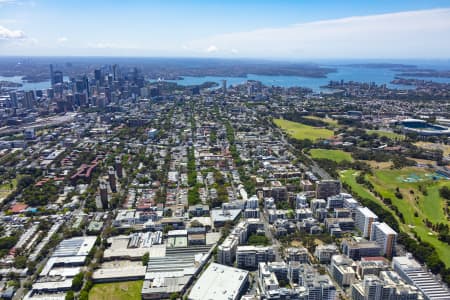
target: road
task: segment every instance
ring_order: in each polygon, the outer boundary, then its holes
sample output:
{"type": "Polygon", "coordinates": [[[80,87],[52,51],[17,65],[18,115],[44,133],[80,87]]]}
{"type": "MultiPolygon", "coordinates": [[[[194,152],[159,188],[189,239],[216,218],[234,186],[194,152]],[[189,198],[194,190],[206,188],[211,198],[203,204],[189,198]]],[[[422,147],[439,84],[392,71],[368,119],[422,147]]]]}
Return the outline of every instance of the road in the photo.
{"type": "Polygon", "coordinates": [[[275,261],[279,262],[282,261],[282,257],[280,251],[281,245],[277,238],[274,237],[272,232],[271,230],[271,226],[268,221],[267,216],[265,211],[263,211],[262,214],[262,218],[264,225],[265,232],[267,237],[271,240],[273,249],[274,249],[275,255],[275,261]]]}
{"type": "MultiPolygon", "coordinates": [[[[323,179],[333,179],[326,171],[319,167],[317,163],[308,156],[306,154],[305,157],[307,157],[311,171],[316,174],[323,179]]],[[[270,128],[270,132],[272,135],[274,130],[278,132],[280,136],[280,139],[285,146],[293,153],[297,151],[287,140],[284,133],[280,128],[274,127],[275,128],[270,128]]]]}

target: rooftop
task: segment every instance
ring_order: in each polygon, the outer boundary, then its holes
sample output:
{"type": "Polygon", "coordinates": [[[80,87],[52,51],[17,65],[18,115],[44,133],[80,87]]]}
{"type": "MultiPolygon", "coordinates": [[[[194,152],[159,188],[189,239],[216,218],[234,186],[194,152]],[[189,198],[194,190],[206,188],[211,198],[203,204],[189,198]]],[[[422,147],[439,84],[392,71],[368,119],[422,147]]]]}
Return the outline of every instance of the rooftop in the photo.
{"type": "Polygon", "coordinates": [[[192,288],[190,293],[188,299],[193,300],[202,300],[207,299],[222,300],[229,300],[238,299],[240,295],[239,295],[242,288],[245,284],[248,276],[248,272],[243,270],[223,265],[212,263],[204,272],[192,288]]]}

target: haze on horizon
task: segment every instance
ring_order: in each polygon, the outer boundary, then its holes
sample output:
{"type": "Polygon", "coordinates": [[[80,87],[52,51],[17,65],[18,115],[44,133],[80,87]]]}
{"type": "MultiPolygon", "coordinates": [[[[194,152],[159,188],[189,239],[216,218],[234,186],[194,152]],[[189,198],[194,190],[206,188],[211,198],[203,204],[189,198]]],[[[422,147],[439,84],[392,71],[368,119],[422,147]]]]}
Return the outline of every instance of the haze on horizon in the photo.
{"type": "Polygon", "coordinates": [[[331,0],[309,1],[247,1],[243,3],[236,1],[164,1],[98,1],[0,0],[0,56],[12,55],[19,56],[149,56],[172,57],[240,58],[303,59],[449,59],[450,48],[450,5],[449,1],[389,0],[372,1],[368,0],[335,1],[331,0]]]}

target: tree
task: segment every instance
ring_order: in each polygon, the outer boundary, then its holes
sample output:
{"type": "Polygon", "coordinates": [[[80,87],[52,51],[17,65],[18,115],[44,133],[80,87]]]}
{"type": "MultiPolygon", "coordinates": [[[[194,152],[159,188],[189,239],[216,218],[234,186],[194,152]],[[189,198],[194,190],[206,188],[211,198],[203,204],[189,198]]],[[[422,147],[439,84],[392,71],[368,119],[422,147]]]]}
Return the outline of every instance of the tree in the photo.
{"type": "Polygon", "coordinates": [[[79,291],[83,285],[84,274],[81,272],[76,275],[75,276],[72,281],[72,289],[75,291],[79,291]]]}
{"type": "Polygon", "coordinates": [[[142,264],[143,266],[147,266],[149,261],[149,252],[146,252],[142,257],[142,264]]]}
{"type": "Polygon", "coordinates": [[[450,188],[446,186],[442,186],[444,187],[440,188],[439,193],[441,197],[447,199],[445,200],[450,200],[450,188]]]}
{"type": "Polygon", "coordinates": [[[71,291],[68,291],[66,295],[65,300],[73,300],[75,299],[74,294],[74,292],[70,290],[71,291]]]}
{"type": "Polygon", "coordinates": [[[192,227],[203,227],[203,224],[197,220],[195,220],[191,222],[190,225],[192,227]]]}
{"type": "Polygon", "coordinates": [[[22,255],[15,257],[14,262],[14,267],[19,269],[23,269],[27,267],[27,257],[25,256],[20,256],[22,255]]]}
{"type": "Polygon", "coordinates": [[[22,177],[18,180],[17,187],[20,189],[26,188],[34,183],[34,181],[33,177],[32,177],[28,175],[22,177]]]}
{"type": "Polygon", "coordinates": [[[89,300],[89,292],[85,290],[84,290],[82,291],[81,291],[78,299],[81,300],[89,300]]]}
{"type": "Polygon", "coordinates": [[[263,245],[265,246],[270,244],[270,242],[268,238],[264,235],[258,235],[254,234],[249,237],[248,242],[249,245],[263,245]]]}

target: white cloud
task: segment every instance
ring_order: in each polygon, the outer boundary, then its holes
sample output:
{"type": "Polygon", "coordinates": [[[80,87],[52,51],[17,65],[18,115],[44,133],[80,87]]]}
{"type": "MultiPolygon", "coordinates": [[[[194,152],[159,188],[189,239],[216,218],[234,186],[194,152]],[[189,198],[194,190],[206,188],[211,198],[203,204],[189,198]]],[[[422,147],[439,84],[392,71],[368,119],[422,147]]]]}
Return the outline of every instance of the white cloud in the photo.
{"type": "Polygon", "coordinates": [[[424,57],[448,57],[450,49],[450,8],[441,9],[425,10],[365,16],[361,16],[297,24],[280,28],[268,28],[245,32],[240,32],[218,35],[192,42],[187,46],[200,52],[204,49],[213,50],[218,55],[230,55],[234,49],[239,49],[240,56],[265,57],[320,58],[401,58],[424,57]]]}
{"type": "Polygon", "coordinates": [[[219,49],[214,45],[210,45],[210,46],[206,48],[206,52],[209,53],[214,53],[218,51],[219,49]]]}
{"type": "Polygon", "coordinates": [[[34,7],[36,6],[36,2],[34,1],[26,1],[8,0],[0,0],[0,7],[8,5],[26,6],[34,7]]]}
{"type": "Polygon", "coordinates": [[[0,0],[0,6],[9,4],[13,4],[17,2],[14,0],[0,0]]]}
{"type": "Polygon", "coordinates": [[[66,37],[61,37],[57,39],[57,42],[60,43],[64,43],[68,41],[68,38],[66,37]]]}
{"type": "Polygon", "coordinates": [[[25,37],[25,35],[23,31],[19,30],[12,30],[7,28],[0,25],[0,40],[7,40],[24,39],[25,37]]]}

